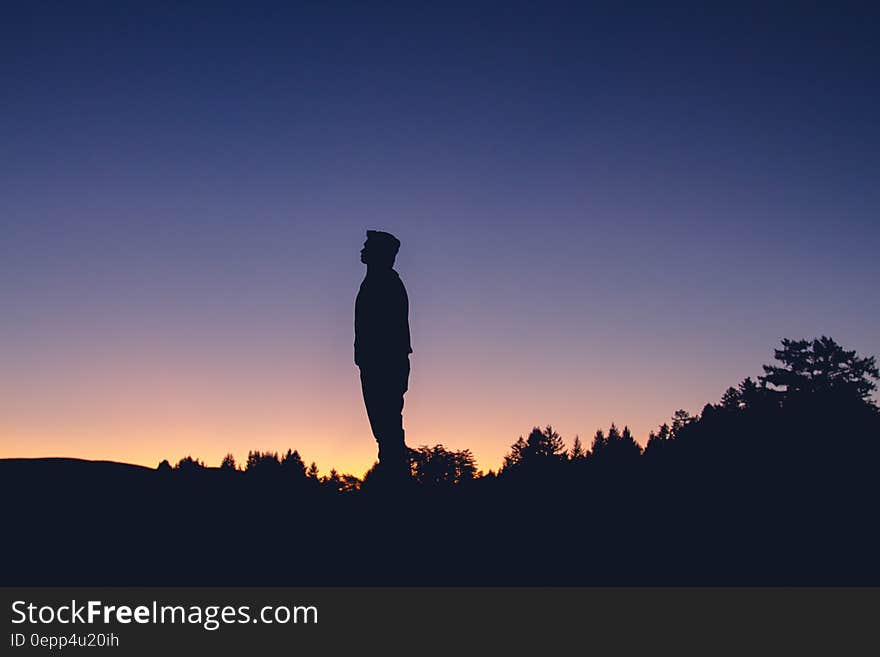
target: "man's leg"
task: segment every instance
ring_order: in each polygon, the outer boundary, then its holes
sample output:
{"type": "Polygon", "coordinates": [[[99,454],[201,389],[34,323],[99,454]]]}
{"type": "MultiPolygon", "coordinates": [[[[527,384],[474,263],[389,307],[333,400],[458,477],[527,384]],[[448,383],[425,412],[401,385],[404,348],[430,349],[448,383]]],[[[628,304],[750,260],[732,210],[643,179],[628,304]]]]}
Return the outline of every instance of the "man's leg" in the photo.
{"type": "Polygon", "coordinates": [[[409,461],[404,436],[404,431],[402,423],[403,395],[392,388],[389,392],[382,409],[382,430],[380,446],[380,462],[384,462],[393,478],[402,479],[409,477],[409,461]]]}
{"type": "Polygon", "coordinates": [[[393,479],[401,479],[409,476],[409,463],[407,450],[405,445],[402,421],[403,395],[407,387],[409,367],[394,372],[382,371],[377,372],[361,370],[362,387],[366,409],[374,436],[379,446],[379,461],[383,471],[393,479]]]}
{"type": "Polygon", "coordinates": [[[396,475],[403,480],[408,480],[410,476],[410,464],[408,450],[406,446],[402,412],[404,404],[404,395],[408,388],[409,366],[409,359],[407,358],[393,371],[393,379],[389,387],[388,414],[389,427],[388,432],[392,447],[392,462],[396,475]]]}

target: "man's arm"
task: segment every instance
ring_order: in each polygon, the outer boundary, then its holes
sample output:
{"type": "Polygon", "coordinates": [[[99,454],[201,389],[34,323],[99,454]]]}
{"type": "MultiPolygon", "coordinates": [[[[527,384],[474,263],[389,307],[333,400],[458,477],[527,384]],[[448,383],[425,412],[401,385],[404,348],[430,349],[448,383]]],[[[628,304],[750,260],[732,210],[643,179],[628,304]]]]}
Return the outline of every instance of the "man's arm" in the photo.
{"type": "Polygon", "coordinates": [[[405,287],[401,280],[400,287],[400,303],[401,315],[399,321],[399,343],[403,352],[407,354],[412,353],[411,338],[408,317],[409,310],[408,297],[405,287]]]}

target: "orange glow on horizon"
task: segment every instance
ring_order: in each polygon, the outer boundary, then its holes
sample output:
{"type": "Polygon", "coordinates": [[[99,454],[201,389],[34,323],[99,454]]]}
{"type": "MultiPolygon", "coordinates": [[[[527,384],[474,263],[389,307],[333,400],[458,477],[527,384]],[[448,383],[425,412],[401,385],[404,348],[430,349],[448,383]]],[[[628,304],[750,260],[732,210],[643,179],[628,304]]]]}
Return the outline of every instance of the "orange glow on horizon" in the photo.
{"type": "MultiPolygon", "coordinates": [[[[289,325],[275,327],[272,334],[251,327],[243,334],[221,326],[211,332],[213,342],[205,342],[205,333],[182,334],[178,324],[168,323],[164,331],[111,325],[102,335],[43,345],[42,350],[24,355],[8,354],[9,367],[22,374],[0,382],[0,397],[5,405],[0,422],[0,457],[67,457],[128,462],[154,468],[164,458],[173,464],[188,454],[216,467],[228,452],[243,466],[249,450],[284,452],[296,448],[306,463],[315,462],[323,475],[331,469],[360,476],[375,462],[377,450],[364,410],[357,370],[350,357],[350,309],[345,305],[345,323],[329,324],[324,332],[290,338],[289,325]]],[[[596,429],[628,425],[640,444],[679,407],[697,413],[706,402],[717,401],[726,387],[759,370],[760,357],[733,374],[711,366],[694,353],[690,363],[673,351],[679,370],[666,372],[661,380],[644,372],[664,369],[649,364],[657,355],[650,347],[629,343],[626,335],[573,336],[569,343],[543,351],[530,333],[495,335],[478,314],[468,314],[474,338],[451,337],[447,326],[432,326],[416,315],[412,324],[417,338],[403,416],[408,446],[441,444],[452,450],[471,449],[481,470],[497,470],[511,444],[535,426],[553,425],[570,447],[576,434],[588,448],[596,429]]]]}

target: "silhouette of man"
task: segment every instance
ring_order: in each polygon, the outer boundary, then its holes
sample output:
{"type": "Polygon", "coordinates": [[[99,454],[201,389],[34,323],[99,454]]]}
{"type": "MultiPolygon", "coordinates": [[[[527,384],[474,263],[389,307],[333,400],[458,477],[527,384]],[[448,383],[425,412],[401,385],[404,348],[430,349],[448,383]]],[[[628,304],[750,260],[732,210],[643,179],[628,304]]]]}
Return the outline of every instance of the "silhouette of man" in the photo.
{"type": "Polygon", "coordinates": [[[361,262],[367,265],[367,272],[358,292],[355,305],[355,330],[354,353],[355,362],[359,368],[364,401],[373,434],[378,444],[380,471],[384,481],[401,481],[409,477],[409,464],[402,420],[403,397],[408,388],[410,368],[409,356],[412,352],[408,319],[408,297],[403,283],[393,267],[400,244],[399,240],[387,232],[368,230],[364,247],[361,251],[361,262]]]}

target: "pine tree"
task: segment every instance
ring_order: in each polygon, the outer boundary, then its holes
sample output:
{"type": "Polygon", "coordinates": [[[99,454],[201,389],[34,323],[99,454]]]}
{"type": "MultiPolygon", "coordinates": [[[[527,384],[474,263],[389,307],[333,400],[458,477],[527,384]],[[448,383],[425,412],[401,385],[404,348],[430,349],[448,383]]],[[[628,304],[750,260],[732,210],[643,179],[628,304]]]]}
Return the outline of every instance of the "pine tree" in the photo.
{"type": "Polygon", "coordinates": [[[509,470],[522,462],[527,448],[526,442],[521,435],[512,446],[510,452],[504,456],[503,470],[509,470]]]}
{"type": "Polygon", "coordinates": [[[616,443],[621,438],[619,430],[616,425],[613,421],[609,429],[606,441],[606,445],[609,446],[616,443]]]}
{"type": "Polygon", "coordinates": [[[642,447],[636,442],[627,426],[625,426],[619,440],[619,451],[627,457],[639,457],[642,453],[642,447]]]}
{"type": "Polygon", "coordinates": [[[739,410],[742,399],[739,390],[733,387],[729,387],[722,396],[720,403],[721,408],[728,410],[739,410]]]}
{"type": "Polygon", "coordinates": [[[576,435],[571,449],[569,455],[569,460],[574,462],[575,461],[580,461],[584,459],[586,455],[584,448],[580,440],[578,435],[576,435]]]}
{"type": "Polygon", "coordinates": [[[672,415],[672,426],[671,430],[673,437],[678,437],[683,429],[696,419],[685,410],[679,409],[672,415]]]}
{"type": "Polygon", "coordinates": [[[296,449],[292,451],[289,449],[281,460],[281,468],[287,475],[298,479],[306,477],[306,465],[296,449]]]}
{"type": "Polygon", "coordinates": [[[608,441],[602,429],[598,429],[594,436],[590,452],[590,456],[594,458],[602,454],[607,446],[608,441]]]}
{"type": "Polygon", "coordinates": [[[659,427],[657,434],[651,431],[644,451],[645,456],[649,458],[653,458],[667,448],[672,442],[672,437],[669,425],[666,422],[659,427]]]}
{"type": "Polygon", "coordinates": [[[511,446],[511,450],[504,458],[504,471],[516,467],[534,468],[561,462],[567,459],[567,451],[563,440],[559,434],[553,430],[551,425],[547,425],[543,430],[535,426],[525,440],[520,436],[516,442],[511,446]]]}
{"type": "Polygon", "coordinates": [[[271,472],[275,472],[279,469],[280,464],[277,452],[262,452],[255,450],[248,452],[248,456],[245,468],[247,472],[259,472],[263,474],[267,474],[271,472]]]}
{"type": "Polygon", "coordinates": [[[774,349],[774,356],[782,365],[763,365],[764,375],[759,378],[762,383],[780,388],[782,393],[787,396],[803,393],[824,393],[833,392],[857,397],[870,403],[869,397],[876,388],[875,380],[880,379],[875,357],[863,358],[857,356],[854,350],[845,350],[829,337],[823,336],[813,341],[782,339],[782,349],[774,349]]]}
{"type": "Polygon", "coordinates": [[[552,425],[548,425],[542,430],[537,427],[533,428],[526,441],[529,457],[539,459],[543,458],[560,459],[564,459],[566,454],[566,450],[564,442],[560,435],[552,429],[552,425]]]}

